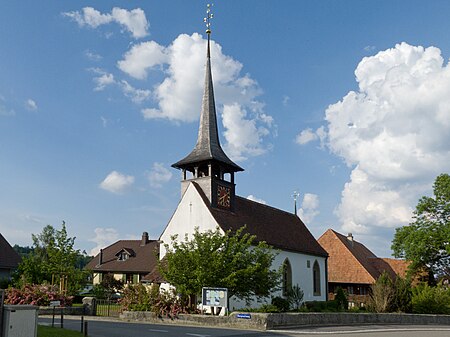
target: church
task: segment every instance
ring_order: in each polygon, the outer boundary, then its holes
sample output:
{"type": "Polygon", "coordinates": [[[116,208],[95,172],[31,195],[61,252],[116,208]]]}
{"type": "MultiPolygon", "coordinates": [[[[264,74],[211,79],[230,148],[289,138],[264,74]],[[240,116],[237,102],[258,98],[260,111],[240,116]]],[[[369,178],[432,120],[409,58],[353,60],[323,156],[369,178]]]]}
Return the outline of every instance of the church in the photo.
{"type": "MultiPolygon", "coordinates": [[[[283,274],[281,290],[273,296],[283,296],[291,286],[299,285],[304,293],[304,301],[323,301],[327,299],[327,253],[316,240],[299,217],[295,214],[262,204],[236,195],[235,175],[245,170],[228,157],[220,145],[217,122],[211,66],[210,41],[211,32],[207,24],[206,73],[197,142],[193,150],[184,158],[171,165],[181,171],[181,200],[160,237],[160,259],[164,258],[166,252],[163,244],[170,244],[172,236],[176,234],[180,237],[193,234],[196,227],[201,231],[220,229],[224,233],[229,230],[233,232],[245,225],[248,233],[255,235],[257,241],[264,241],[279,252],[275,259],[272,268],[277,269],[282,268],[283,274]]],[[[230,309],[243,307],[243,303],[230,299],[230,309]]],[[[169,285],[163,283],[162,287],[169,285]]]]}

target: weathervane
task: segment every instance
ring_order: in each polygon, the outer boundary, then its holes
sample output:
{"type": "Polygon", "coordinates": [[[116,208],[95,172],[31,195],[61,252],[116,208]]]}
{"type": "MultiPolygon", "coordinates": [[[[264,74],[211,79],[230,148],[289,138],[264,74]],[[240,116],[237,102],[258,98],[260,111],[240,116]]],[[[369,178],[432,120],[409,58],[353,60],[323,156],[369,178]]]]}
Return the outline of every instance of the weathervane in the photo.
{"type": "Polygon", "coordinates": [[[211,24],[211,20],[214,16],[212,12],[211,13],[211,9],[213,5],[214,4],[207,4],[206,17],[204,18],[204,22],[206,26],[206,32],[208,35],[211,34],[211,28],[210,30],[211,24]]]}
{"type": "Polygon", "coordinates": [[[292,196],[294,200],[294,214],[297,215],[297,199],[300,195],[300,193],[296,191],[295,190],[292,196]]]}

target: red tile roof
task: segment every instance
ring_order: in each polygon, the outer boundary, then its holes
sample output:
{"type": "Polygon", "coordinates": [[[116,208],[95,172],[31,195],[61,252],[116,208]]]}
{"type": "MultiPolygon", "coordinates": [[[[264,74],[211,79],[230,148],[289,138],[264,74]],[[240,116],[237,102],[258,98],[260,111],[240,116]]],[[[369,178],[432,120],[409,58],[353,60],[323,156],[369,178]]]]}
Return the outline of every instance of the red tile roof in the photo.
{"type": "Polygon", "coordinates": [[[409,264],[407,261],[393,259],[379,258],[365,246],[354,239],[350,240],[345,236],[331,229],[329,229],[317,240],[329,254],[328,265],[328,281],[335,283],[373,284],[383,271],[387,271],[393,279],[397,274],[404,277],[409,264]]]}
{"type": "Polygon", "coordinates": [[[94,259],[85,268],[94,271],[124,273],[134,273],[145,274],[151,272],[157,264],[158,259],[157,255],[159,252],[159,244],[157,241],[153,240],[148,241],[146,245],[141,245],[143,240],[120,240],[103,249],[103,263],[99,266],[99,257],[100,253],[96,255],[94,259]],[[119,251],[134,252],[128,259],[119,261],[117,255],[119,251]]]}
{"type": "Polygon", "coordinates": [[[19,255],[11,246],[4,237],[0,233],[0,269],[15,269],[21,261],[21,259],[19,255]]]}
{"type": "Polygon", "coordinates": [[[193,184],[209,209],[211,213],[221,228],[225,231],[229,230],[235,231],[245,225],[248,233],[256,236],[257,241],[264,241],[275,248],[285,250],[320,256],[326,257],[328,254],[320,245],[313,236],[302,221],[297,215],[241,197],[236,196],[234,212],[211,207],[209,201],[199,185],[193,182],[193,184]]]}

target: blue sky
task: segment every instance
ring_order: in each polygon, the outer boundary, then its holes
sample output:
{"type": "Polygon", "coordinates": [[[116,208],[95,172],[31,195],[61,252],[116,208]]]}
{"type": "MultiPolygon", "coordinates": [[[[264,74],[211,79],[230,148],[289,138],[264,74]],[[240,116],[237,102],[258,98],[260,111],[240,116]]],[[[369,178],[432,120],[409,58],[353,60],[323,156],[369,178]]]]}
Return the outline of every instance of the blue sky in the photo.
{"type": "MultiPolygon", "coordinates": [[[[440,173],[449,172],[450,152],[450,78],[449,59],[450,3],[446,1],[245,1],[229,0],[214,2],[212,61],[221,142],[226,151],[246,171],[236,176],[237,194],[289,211],[293,210],[293,191],[299,191],[300,216],[316,238],[330,227],[344,234],[350,232],[377,254],[388,257],[395,227],[407,224],[419,197],[430,193],[433,180],[440,173]]],[[[138,238],[144,230],[157,239],[180,199],[180,173],[169,166],[190,152],[196,142],[205,60],[205,28],[203,22],[207,1],[46,1],[45,5],[35,1],[7,2],[0,8],[0,231],[12,244],[31,245],[31,233],[39,233],[47,223],[59,227],[64,219],[78,247],[90,252],[119,239],[138,238]]]]}

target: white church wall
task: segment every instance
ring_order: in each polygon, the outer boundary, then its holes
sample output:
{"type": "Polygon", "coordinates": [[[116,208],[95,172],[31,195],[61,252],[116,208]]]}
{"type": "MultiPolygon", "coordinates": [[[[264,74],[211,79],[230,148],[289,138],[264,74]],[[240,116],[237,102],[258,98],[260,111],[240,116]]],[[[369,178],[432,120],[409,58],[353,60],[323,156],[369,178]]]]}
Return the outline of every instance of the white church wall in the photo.
{"type": "Polygon", "coordinates": [[[160,246],[160,260],[166,255],[166,251],[164,244],[170,244],[172,235],[178,235],[178,240],[184,241],[186,232],[190,238],[194,232],[196,227],[200,227],[200,231],[215,230],[219,226],[210,212],[193,184],[191,182],[186,190],[178,206],[168,224],[160,237],[162,243],[160,246]]]}
{"type": "MultiPolygon", "coordinates": [[[[326,265],[325,258],[316,256],[292,252],[286,251],[278,251],[278,254],[273,261],[272,268],[276,270],[280,269],[287,257],[291,265],[292,273],[292,285],[299,285],[304,293],[304,301],[325,301],[327,296],[326,279],[326,265]],[[320,269],[320,296],[314,295],[313,278],[313,266],[315,261],[318,262],[320,269]]],[[[233,297],[229,300],[229,308],[231,311],[247,307],[257,308],[264,304],[271,304],[271,298],[256,299],[256,297],[247,305],[245,302],[233,297]]],[[[282,289],[274,293],[271,297],[282,297],[282,289]]]]}

